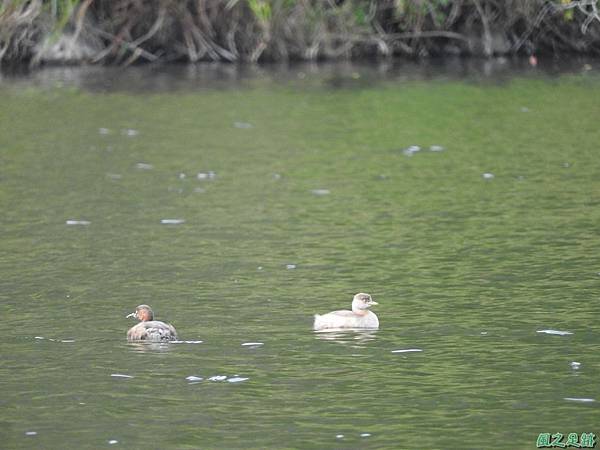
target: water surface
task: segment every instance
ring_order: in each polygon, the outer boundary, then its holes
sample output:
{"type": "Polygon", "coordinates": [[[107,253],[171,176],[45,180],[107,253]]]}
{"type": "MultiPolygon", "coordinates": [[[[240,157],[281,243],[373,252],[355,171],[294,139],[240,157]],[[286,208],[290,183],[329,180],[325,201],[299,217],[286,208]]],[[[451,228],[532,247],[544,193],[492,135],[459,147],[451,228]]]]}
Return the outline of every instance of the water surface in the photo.
{"type": "Polygon", "coordinates": [[[5,76],[0,86],[0,195],[2,234],[0,307],[5,331],[0,348],[0,440],[5,448],[415,448],[534,448],[538,433],[600,432],[598,286],[600,282],[599,73],[579,65],[566,72],[510,66],[495,77],[484,71],[433,66],[412,70],[346,66],[247,69],[237,72],[230,65],[158,70],[152,68],[51,70],[23,77],[5,76]],[[348,307],[354,292],[372,293],[382,327],[378,332],[312,333],[312,314],[348,307]],[[158,319],[174,323],[183,342],[169,345],[139,345],[126,343],[127,315],[140,303],[152,304],[158,319]]]}

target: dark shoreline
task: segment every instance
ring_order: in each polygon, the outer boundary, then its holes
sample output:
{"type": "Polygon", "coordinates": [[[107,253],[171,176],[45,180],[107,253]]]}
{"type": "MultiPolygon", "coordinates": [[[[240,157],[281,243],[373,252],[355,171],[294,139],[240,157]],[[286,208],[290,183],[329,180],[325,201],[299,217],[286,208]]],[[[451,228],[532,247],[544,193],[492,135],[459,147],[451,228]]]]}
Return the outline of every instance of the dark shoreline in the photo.
{"type": "Polygon", "coordinates": [[[90,65],[47,65],[35,68],[23,65],[0,69],[0,87],[24,85],[44,88],[71,87],[92,92],[110,92],[119,91],[132,93],[173,92],[181,90],[222,89],[259,86],[266,83],[284,87],[357,89],[368,88],[374,84],[382,82],[402,82],[464,80],[475,83],[486,83],[503,84],[515,78],[540,77],[553,78],[564,75],[579,75],[597,77],[600,67],[600,58],[575,56],[566,58],[540,58],[537,66],[532,66],[527,57],[465,58],[458,57],[430,58],[416,61],[399,58],[377,61],[370,60],[247,64],[215,63],[198,63],[140,64],[127,67],[90,65]]]}
{"type": "Polygon", "coordinates": [[[170,0],[140,2],[131,0],[84,0],[65,3],[46,0],[13,0],[0,11],[0,66],[56,64],[91,64],[127,66],[142,63],[205,62],[258,62],[364,60],[379,60],[400,57],[416,60],[444,56],[492,58],[518,56],[600,55],[600,16],[597,3],[590,0],[563,1],[553,0],[509,0],[502,2],[490,0],[433,0],[426,2],[418,0],[391,1],[345,0],[314,2],[267,0],[210,1],[197,4],[170,0]]]}

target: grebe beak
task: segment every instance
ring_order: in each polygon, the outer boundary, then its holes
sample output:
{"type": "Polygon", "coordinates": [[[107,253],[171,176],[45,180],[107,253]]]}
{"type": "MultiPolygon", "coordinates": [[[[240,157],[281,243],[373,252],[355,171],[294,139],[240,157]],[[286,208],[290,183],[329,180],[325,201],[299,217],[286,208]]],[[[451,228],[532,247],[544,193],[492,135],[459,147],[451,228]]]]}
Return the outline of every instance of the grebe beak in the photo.
{"type": "Polygon", "coordinates": [[[137,318],[137,314],[138,313],[134,312],[129,314],[125,317],[128,318],[132,318],[130,317],[137,318]]]}
{"type": "Polygon", "coordinates": [[[370,304],[371,306],[376,305],[380,304],[379,303],[375,301],[372,301],[370,304]]]}

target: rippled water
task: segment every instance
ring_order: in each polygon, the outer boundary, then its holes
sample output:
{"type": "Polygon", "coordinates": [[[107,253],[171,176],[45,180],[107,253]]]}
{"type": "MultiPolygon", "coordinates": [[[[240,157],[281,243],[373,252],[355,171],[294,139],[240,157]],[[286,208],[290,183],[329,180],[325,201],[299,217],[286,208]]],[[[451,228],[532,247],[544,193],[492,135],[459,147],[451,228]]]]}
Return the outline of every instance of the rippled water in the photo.
{"type": "Polygon", "coordinates": [[[307,68],[255,73],[214,82],[205,74],[153,73],[151,69],[58,72],[6,79],[0,85],[0,194],[2,233],[0,308],[5,332],[0,347],[0,446],[4,448],[416,448],[534,448],[539,433],[599,432],[600,340],[598,290],[600,279],[599,75],[593,70],[573,70],[568,75],[506,70],[498,80],[473,71],[378,72],[345,66],[337,69],[307,68]],[[349,307],[353,293],[370,292],[379,304],[380,331],[314,334],[311,315],[349,307]],[[158,319],[174,323],[182,340],[172,344],[127,344],[124,333],[134,323],[124,318],[140,303],[151,303],[158,319]]]}

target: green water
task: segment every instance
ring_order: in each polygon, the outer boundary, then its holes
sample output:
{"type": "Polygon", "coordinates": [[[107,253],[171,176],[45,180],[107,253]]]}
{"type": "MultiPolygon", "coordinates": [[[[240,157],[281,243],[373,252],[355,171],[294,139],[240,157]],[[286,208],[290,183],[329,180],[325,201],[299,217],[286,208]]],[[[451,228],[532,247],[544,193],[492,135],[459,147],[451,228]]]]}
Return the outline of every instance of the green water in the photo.
{"type": "Polygon", "coordinates": [[[369,79],[354,73],[334,77],[312,74],[285,80],[259,76],[223,84],[163,77],[179,89],[112,89],[105,79],[98,89],[67,82],[45,84],[9,79],[0,84],[1,315],[4,333],[0,348],[0,447],[10,449],[172,448],[177,449],[289,448],[432,449],[535,448],[538,433],[600,433],[600,337],[598,292],[600,284],[600,77],[593,71],[580,75],[515,75],[496,81],[454,77],[369,79]],[[348,307],[354,292],[372,293],[382,328],[374,333],[314,334],[311,315],[348,307]],[[174,324],[185,343],[151,346],[128,344],[124,335],[133,322],[124,318],[139,303],[151,303],[158,318],[174,324]],[[248,379],[235,383],[207,380],[217,374],[248,379]],[[536,333],[544,328],[572,332],[565,336],[536,333]],[[409,157],[402,151],[412,144],[423,148],[409,157]],[[185,220],[179,225],[160,224],[163,219],[185,220]],[[67,220],[90,221],[88,225],[66,225],[67,220]],[[185,379],[191,375],[205,378],[196,384],[185,379]],[[443,146],[443,152],[428,151],[431,145],[443,146]],[[412,348],[423,352],[391,353],[412,348]]]}

